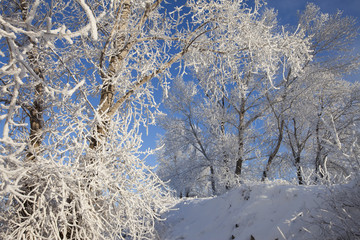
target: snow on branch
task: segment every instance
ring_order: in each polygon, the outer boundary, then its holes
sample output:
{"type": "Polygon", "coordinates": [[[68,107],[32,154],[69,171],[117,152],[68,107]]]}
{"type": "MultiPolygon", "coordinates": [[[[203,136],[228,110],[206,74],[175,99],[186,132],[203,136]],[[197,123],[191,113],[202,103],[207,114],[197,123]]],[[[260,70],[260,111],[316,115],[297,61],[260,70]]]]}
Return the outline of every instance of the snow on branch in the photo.
{"type": "Polygon", "coordinates": [[[84,10],[89,20],[89,23],[91,35],[94,41],[95,39],[95,42],[98,38],[97,27],[96,22],[97,22],[95,17],[92,12],[90,8],[85,2],[85,0],[77,0],[78,2],[84,10]]]}

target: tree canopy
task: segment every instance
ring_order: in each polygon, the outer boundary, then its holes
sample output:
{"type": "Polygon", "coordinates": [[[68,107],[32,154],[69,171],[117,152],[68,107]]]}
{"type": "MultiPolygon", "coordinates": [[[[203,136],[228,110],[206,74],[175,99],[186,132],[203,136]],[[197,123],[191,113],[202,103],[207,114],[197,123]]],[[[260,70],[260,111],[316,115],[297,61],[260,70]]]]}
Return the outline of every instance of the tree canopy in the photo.
{"type": "Polygon", "coordinates": [[[0,125],[2,134],[0,138],[0,239],[154,239],[154,224],[173,204],[173,192],[165,181],[175,174],[182,188],[201,188],[209,194],[218,194],[239,182],[244,174],[272,176],[273,165],[283,159],[286,151],[280,151],[274,142],[278,141],[282,146],[292,150],[295,166],[304,178],[304,169],[311,161],[297,160],[296,156],[310,156],[317,161],[311,166],[322,179],[330,179],[328,163],[341,166],[348,174],[353,159],[358,133],[358,117],[353,110],[358,106],[359,86],[341,81],[341,75],[358,67],[358,57],[342,53],[357,34],[353,18],[342,18],[340,13],[333,16],[322,14],[315,5],[309,5],[296,29],[290,30],[278,24],[275,10],[267,9],[264,1],[245,2],[241,0],[189,0],[183,5],[174,5],[161,0],[78,0],[74,1],[36,0],[5,0],[0,3],[0,125]],[[164,118],[161,123],[168,131],[164,138],[164,147],[160,154],[163,164],[159,168],[160,178],[141,158],[141,127],[155,122],[160,108],[153,95],[156,86],[161,86],[175,116],[164,118]],[[193,74],[195,82],[188,84],[181,80],[187,71],[193,74]],[[253,166],[261,171],[249,171],[249,159],[255,159],[253,166]],[[309,115],[293,114],[296,108],[309,115]],[[343,162],[334,161],[335,156],[342,156],[343,162]],[[190,174],[177,175],[179,169],[190,174]],[[168,94],[170,83],[176,87],[168,94]],[[311,127],[311,138],[306,135],[311,127]],[[193,169],[185,170],[194,162],[193,169]]]}

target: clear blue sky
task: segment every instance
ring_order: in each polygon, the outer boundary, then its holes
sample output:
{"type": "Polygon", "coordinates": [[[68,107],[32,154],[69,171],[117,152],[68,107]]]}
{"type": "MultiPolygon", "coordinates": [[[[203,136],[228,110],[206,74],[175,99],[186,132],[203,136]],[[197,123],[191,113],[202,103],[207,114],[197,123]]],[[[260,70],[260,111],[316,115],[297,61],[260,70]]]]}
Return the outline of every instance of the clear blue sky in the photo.
{"type": "MultiPolygon", "coordinates": [[[[322,12],[332,14],[339,10],[343,11],[343,15],[355,16],[360,21],[360,0],[294,0],[267,0],[268,4],[267,7],[274,8],[278,11],[278,19],[280,24],[285,25],[297,25],[297,15],[298,11],[304,11],[306,4],[310,2],[314,3],[320,7],[322,12]]],[[[154,126],[149,126],[148,133],[147,136],[145,131],[143,134],[143,149],[151,148],[155,148],[158,140],[158,135],[163,133],[164,131],[158,127],[154,126]]],[[[149,156],[146,161],[148,164],[153,166],[157,164],[156,160],[156,156],[149,156]]],[[[360,52],[360,39],[358,36],[358,40],[354,47],[355,51],[360,52]]],[[[359,73],[350,77],[352,79],[356,79],[360,80],[360,75],[359,73]]],[[[156,94],[159,102],[161,101],[161,93],[160,91],[156,94]]],[[[176,4],[180,4],[184,3],[184,0],[178,0],[176,4]]]]}
{"type": "Polygon", "coordinates": [[[278,11],[280,20],[282,24],[288,23],[295,24],[298,10],[304,10],[307,3],[310,2],[314,3],[320,7],[323,12],[331,13],[335,13],[338,9],[344,11],[344,15],[349,15],[357,17],[360,17],[360,0],[315,0],[311,1],[307,0],[268,0],[268,6],[274,8],[278,11]]]}

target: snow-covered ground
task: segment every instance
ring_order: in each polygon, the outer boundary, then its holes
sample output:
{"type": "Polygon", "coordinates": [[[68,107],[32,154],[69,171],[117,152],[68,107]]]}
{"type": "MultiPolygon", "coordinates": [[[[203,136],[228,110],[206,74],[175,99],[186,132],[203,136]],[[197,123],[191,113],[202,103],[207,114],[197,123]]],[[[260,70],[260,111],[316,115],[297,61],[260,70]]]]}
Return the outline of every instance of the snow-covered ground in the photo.
{"type": "Polygon", "coordinates": [[[304,239],[319,239],[322,230],[315,224],[318,218],[315,216],[326,214],[324,210],[324,206],[325,197],[330,193],[330,189],[325,186],[300,186],[292,185],[282,182],[271,182],[267,183],[246,184],[221,196],[211,198],[195,199],[184,199],[175,206],[177,210],[169,212],[165,216],[167,220],[158,225],[159,239],[164,240],[225,240],[232,239],[247,240],[304,239]]]}

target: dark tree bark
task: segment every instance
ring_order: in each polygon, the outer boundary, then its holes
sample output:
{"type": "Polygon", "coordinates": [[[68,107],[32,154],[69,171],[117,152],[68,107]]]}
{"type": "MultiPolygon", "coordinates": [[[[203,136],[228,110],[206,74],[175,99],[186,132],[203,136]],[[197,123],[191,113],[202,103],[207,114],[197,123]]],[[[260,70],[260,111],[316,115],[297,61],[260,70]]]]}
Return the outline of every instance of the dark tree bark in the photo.
{"type": "Polygon", "coordinates": [[[244,155],[245,151],[244,152],[245,130],[245,126],[246,100],[247,99],[243,98],[241,99],[240,108],[238,112],[239,117],[238,128],[237,126],[238,132],[238,158],[236,162],[236,166],[235,173],[237,176],[240,176],[242,171],[242,167],[244,159],[244,155]]]}
{"type": "Polygon", "coordinates": [[[265,170],[263,171],[262,180],[263,182],[268,176],[268,172],[270,171],[270,167],[280,148],[281,144],[283,140],[283,134],[284,124],[285,122],[283,118],[280,122],[280,124],[278,126],[278,130],[279,132],[275,147],[269,156],[265,170]]]}

